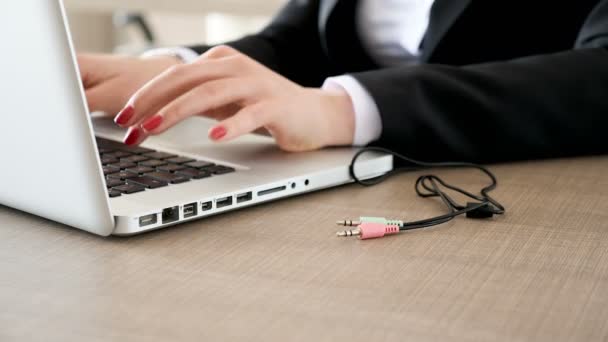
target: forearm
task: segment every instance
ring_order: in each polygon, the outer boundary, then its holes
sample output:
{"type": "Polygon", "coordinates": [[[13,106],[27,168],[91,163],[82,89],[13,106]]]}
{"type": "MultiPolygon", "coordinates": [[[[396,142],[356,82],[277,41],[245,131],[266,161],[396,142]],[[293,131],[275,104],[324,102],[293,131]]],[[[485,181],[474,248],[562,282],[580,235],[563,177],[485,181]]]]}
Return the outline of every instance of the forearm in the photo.
{"type": "Polygon", "coordinates": [[[604,153],[608,152],[608,143],[603,135],[608,122],[608,103],[604,89],[608,89],[608,52],[602,48],[572,51],[551,55],[524,58],[512,61],[460,67],[433,65],[394,68],[354,74],[355,78],[372,94],[381,113],[383,132],[379,143],[415,157],[435,160],[502,161],[604,153]]]}

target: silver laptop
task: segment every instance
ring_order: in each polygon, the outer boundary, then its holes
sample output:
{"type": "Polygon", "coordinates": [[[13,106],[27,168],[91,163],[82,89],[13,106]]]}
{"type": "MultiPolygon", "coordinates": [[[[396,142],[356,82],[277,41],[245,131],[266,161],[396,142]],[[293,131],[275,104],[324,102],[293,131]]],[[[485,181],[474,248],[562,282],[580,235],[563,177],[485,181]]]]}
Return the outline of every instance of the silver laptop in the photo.
{"type": "MultiPolygon", "coordinates": [[[[336,186],[350,182],[348,167],[356,149],[338,148],[314,152],[294,154],[280,151],[269,137],[250,135],[222,145],[209,142],[201,132],[207,132],[210,122],[202,118],[194,118],[182,123],[162,136],[150,138],[141,147],[131,148],[119,143],[125,134],[108,119],[88,113],[62,0],[29,0],[12,2],[0,14],[0,34],[3,51],[0,57],[0,93],[2,97],[2,111],[0,127],[0,204],[8,206],[102,236],[135,234],[290,196],[336,186]]],[[[392,157],[378,154],[368,156],[357,163],[356,172],[363,178],[375,177],[392,169],[392,157]]]]}

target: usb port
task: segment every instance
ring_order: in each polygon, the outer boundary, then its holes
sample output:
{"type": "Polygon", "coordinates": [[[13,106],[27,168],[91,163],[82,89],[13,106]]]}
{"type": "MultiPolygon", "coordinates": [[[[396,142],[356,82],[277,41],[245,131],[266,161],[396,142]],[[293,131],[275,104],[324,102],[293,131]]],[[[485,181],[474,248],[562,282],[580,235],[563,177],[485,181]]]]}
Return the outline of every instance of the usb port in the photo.
{"type": "Polygon", "coordinates": [[[208,211],[212,209],[212,202],[210,201],[208,202],[206,202],[202,203],[201,208],[202,211],[208,211]]]}
{"type": "Polygon", "coordinates": [[[197,215],[198,212],[197,207],[197,203],[192,203],[184,206],[183,211],[183,217],[185,218],[189,218],[197,215]]]}
{"type": "Polygon", "coordinates": [[[229,197],[225,197],[216,199],[216,206],[218,209],[221,208],[232,205],[233,201],[232,196],[227,196],[229,197]]]}
{"type": "Polygon", "coordinates": [[[139,226],[142,227],[143,227],[155,224],[157,223],[157,214],[151,214],[149,215],[143,216],[139,218],[139,226]]]}
{"type": "Polygon", "coordinates": [[[236,201],[237,203],[241,203],[246,202],[252,200],[252,192],[246,192],[248,193],[243,193],[236,196],[236,201]]]}

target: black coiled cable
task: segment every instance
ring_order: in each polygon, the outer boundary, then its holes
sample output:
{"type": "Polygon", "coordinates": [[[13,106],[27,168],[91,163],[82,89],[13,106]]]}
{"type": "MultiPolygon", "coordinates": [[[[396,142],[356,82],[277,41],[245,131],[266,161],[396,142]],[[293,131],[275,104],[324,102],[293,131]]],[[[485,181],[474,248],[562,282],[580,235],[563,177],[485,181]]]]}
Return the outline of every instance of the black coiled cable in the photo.
{"type": "Polygon", "coordinates": [[[472,163],[462,162],[424,162],[412,159],[396,152],[380,147],[366,147],[357,152],[354,156],[349,167],[350,174],[356,183],[365,186],[371,186],[380,183],[391,176],[402,172],[438,168],[471,168],[480,170],[490,178],[491,183],[481,189],[479,195],[474,194],[446,182],[436,175],[426,174],[419,177],[415,184],[416,193],[421,197],[439,197],[448,209],[448,213],[436,217],[410,222],[403,220],[404,224],[399,228],[402,231],[429,227],[445,223],[460,215],[465,214],[469,217],[478,218],[485,218],[505,214],[505,207],[490,196],[489,192],[495,189],[497,185],[497,180],[494,174],[484,166],[472,163]],[[396,168],[378,177],[367,179],[360,179],[355,172],[355,166],[362,154],[376,152],[390,155],[405,162],[407,166],[396,168]],[[464,205],[459,204],[444,191],[442,187],[459,193],[474,200],[464,205]]]}

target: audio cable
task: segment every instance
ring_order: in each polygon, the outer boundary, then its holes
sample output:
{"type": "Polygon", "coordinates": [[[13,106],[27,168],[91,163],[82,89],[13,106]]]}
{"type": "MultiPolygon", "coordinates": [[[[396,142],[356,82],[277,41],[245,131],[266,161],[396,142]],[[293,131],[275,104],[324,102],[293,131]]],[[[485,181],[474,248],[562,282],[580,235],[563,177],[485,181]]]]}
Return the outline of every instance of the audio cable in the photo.
{"type": "Polygon", "coordinates": [[[370,186],[378,184],[395,174],[407,171],[414,171],[438,168],[470,168],[479,170],[490,178],[490,184],[482,188],[478,194],[474,194],[456,186],[449,184],[439,177],[431,174],[420,175],[415,184],[415,190],[418,196],[425,198],[434,197],[439,197],[448,209],[446,214],[426,219],[408,222],[406,220],[390,219],[379,217],[361,217],[357,220],[347,220],[337,221],[338,225],[355,228],[337,232],[337,236],[344,237],[356,236],[362,239],[378,238],[388,235],[396,234],[403,231],[426,228],[445,223],[463,214],[468,218],[484,219],[505,213],[505,208],[497,201],[490,196],[489,192],[495,189],[497,185],[497,180],[494,174],[484,166],[472,163],[462,162],[422,162],[384,148],[376,147],[368,147],[362,149],[355,154],[349,167],[349,172],[355,183],[365,186],[370,186]],[[355,166],[361,155],[372,152],[377,152],[391,155],[407,164],[403,167],[396,168],[378,177],[363,180],[355,174],[355,166]],[[450,190],[461,194],[473,200],[465,205],[458,204],[444,189],[450,190]]]}

